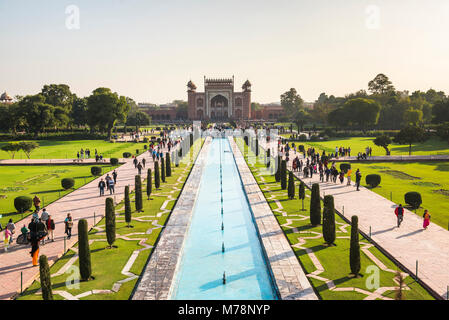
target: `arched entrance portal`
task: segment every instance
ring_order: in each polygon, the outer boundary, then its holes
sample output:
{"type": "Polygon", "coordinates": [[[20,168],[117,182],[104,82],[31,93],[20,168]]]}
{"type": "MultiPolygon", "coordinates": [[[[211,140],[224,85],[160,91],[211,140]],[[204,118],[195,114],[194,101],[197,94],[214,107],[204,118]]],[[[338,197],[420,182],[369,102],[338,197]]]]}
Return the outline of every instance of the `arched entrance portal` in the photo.
{"type": "Polygon", "coordinates": [[[216,119],[224,119],[228,118],[228,99],[221,95],[218,95],[211,99],[211,118],[216,119]]]}

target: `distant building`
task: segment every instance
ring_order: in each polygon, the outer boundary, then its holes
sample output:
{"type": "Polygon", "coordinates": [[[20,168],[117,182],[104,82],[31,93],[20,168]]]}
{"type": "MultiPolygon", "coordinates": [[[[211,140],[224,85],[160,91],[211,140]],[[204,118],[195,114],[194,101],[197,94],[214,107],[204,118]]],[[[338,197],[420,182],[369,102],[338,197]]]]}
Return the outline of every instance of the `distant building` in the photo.
{"type": "Polygon", "coordinates": [[[13,102],[13,98],[10,96],[9,96],[7,92],[4,92],[0,97],[0,103],[7,104],[12,104],[13,102]]]}
{"type": "Polygon", "coordinates": [[[162,105],[158,106],[156,105],[143,103],[139,103],[138,106],[141,111],[144,112],[150,116],[153,121],[163,121],[176,120],[177,116],[177,105],[171,104],[162,105]]]}

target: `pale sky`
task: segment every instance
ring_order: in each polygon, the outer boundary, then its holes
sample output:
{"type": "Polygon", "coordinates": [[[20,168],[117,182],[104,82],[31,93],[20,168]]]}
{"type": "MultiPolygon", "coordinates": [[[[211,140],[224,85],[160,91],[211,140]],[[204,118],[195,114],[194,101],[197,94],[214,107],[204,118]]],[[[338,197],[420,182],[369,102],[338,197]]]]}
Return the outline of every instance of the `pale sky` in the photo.
{"type": "Polygon", "coordinates": [[[78,96],[87,96],[97,87],[104,86],[140,102],[166,103],[175,99],[187,99],[186,84],[191,78],[202,91],[204,75],[211,77],[236,77],[236,90],[248,79],[253,83],[253,101],[264,103],[279,101],[279,95],[294,86],[306,101],[315,101],[320,93],[342,95],[367,88],[367,83],[379,73],[386,73],[398,89],[412,91],[434,89],[449,92],[449,43],[447,36],[449,29],[449,0],[219,0],[11,0],[0,0],[0,92],[6,91],[13,96],[38,93],[45,83],[67,83],[78,96]],[[72,29],[77,20],[65,9],[70,5],[76,5],[79,10],[79,29],[72,29]]]}

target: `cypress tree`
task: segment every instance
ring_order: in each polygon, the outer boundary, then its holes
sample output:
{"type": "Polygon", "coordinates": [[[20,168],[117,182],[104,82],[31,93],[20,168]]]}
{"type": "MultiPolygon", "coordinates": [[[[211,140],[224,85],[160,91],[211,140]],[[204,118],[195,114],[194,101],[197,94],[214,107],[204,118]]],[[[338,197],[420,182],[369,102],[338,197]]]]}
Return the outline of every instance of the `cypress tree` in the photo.
{"type": "Polygon", "coordinates": [[[334,200],[333,196],[328,195],[324,197],[323,221],[323,237],[325,241],[328,245],[334,245],[335,239],[336,239],[335,218],[334,200]]]}
{"type": "Polygon", "coordinates": [[[158,189],[159,189],[160,185],[160,176],[159,167],[159,163],[157,160],[154,164],[154,169],[155,173],[154,174],[154,178],[155,188],[158,189]]]}
{"type": "Polygon", "coordinates": [[[320,195],[320,191],[319,184],[315,183],[312,187],[311,201],[310,204],[310,220],[312,225],[315,226],[320,224],[321,222],[321,208],[320,195]]]}
{"type": "Polygon", "coordinates": [[[167,151],[166,156],[166,177],[171,177],[171,160],[170,155],[167,151]]]}
{"type": "Polygon", "coordinates": [[[115,242],[116,236],[115,212],[114,203],[112,198],[108,198],[106,199],[105,214],[105,222],[107,241],[109,245],[109,248],[112,248],[113,243],[115,242]]]}
{"type": "Polygon", "coordinates": [[[125,220],[127,223],[129,228],[129,226],[130,226],[132,209],[131,208],[130,197],[129,186],[125,186],[125,196],[124,200],[125,204],[125,220]]]}
{"type": "Polygon", "coordinates": [[[292,171],[289,171],[288,189],[288,196],[290,200],[294,199],[295,195],[295,186],[294,175],[292,171]]]}
{"type": "Polygon", "coordinates": [[[280,177],[281,181],[281,189],[283,190],[287,189],[287,179],[286,161],[284,160],[282,160],[281,165],[280,177]]]}
{"type": "Polygon", "coordinates": [[[81,219],[78,223],[78,246],[79,264],[80,274],[81,280],[85,281],[90,280],[92,271],[91,268],[91,258],[89,245],[88,234],[88,225],[87,220],[81,219]]]}
{"type": "Polygon", "coordinates": [[[166,183],[164,182],[166,182],[165,175],[166,174],[165,169],[165,163],[164,158],[161,158],[161,178],[162,182],[166,183]]]}
{"type": "Polygon", "coordinates": [[[361,269],[360,254],[359,234],[358,231],[358,216],[352,216],[351,223],[351,228],[350,251],[350,265],[351,273],[357,278],[361,269]]]}
{"type": "Polygon", "coordinates": [[[147,182],[146,191],[148,199],[149,200],[150,200],[150,196],[152,191],[152,173],[151,169],[148,169],[147,174],[147,182]]]}
{"type": "Polygon", "coordinates": [[[281,180],[281,164],[282,160],[280,156],[277,157],[277,162],[276,167],[277,167],[275,175],[275,180],[276,182],[280,182],[281,180]]]}
{"type": "Polygon", "coordinates": [[[299,199],[302,200],[302,211],[305,211],[304,207],[305,191],[305,185],[303,181],[301,181],[299,187],[299,199]]]}
{"type": "Polygon", "coordinates": [[[256,156],[259,156],[259,145],[258,138],[256,138],[255,141],[255,152],[256,156]]]}
{"type": "Polygon", "coordinates": [[[135,178],[135,203],[136,211],[141,212],[143,208],[142,195],[142,186],[141,177],[140,175],[136,175],[135,178]]]}
{"type": "Polygon", "coordinates": [[[50,271],[47,258],[44,254],[39,257],[40,280],[42,292],[42,296],[43,300],[53,300],[52,289],[50,271]]]}

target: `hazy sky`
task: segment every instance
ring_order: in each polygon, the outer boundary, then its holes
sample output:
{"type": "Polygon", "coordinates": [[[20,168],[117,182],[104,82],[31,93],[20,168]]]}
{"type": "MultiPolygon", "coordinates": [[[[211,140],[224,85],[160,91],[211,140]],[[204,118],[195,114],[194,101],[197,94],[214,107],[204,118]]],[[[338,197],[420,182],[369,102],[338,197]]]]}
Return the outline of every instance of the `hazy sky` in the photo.
{"type": "Polygon", "coordinates": [[[82,0],[0,0],[0,92],[7,91],[12,95],[37,93],[45,83],[67,83],[78,96],[87,96],[97,87],[104,86],[141,102],[163,103],[177,99],[186,99],[186,84],[191,78],[201,90],[204,77],[235,77],[238,90],[247,78],[253,83],[253,100],[264,103],[278,101],[281,93],[294,86],[306,101],[314,101],[321,92],[340,95],[367,88],[367,82],[380,72],[387,74],[399,90],[426,90],[432,88],[449,92],[449,43],[447,36],[449,29],[449,0],[252,0],[82,0]],[[68,5],[76,5],[79,10],[79,30],[73,10],[66,13],[68,5]]]}

